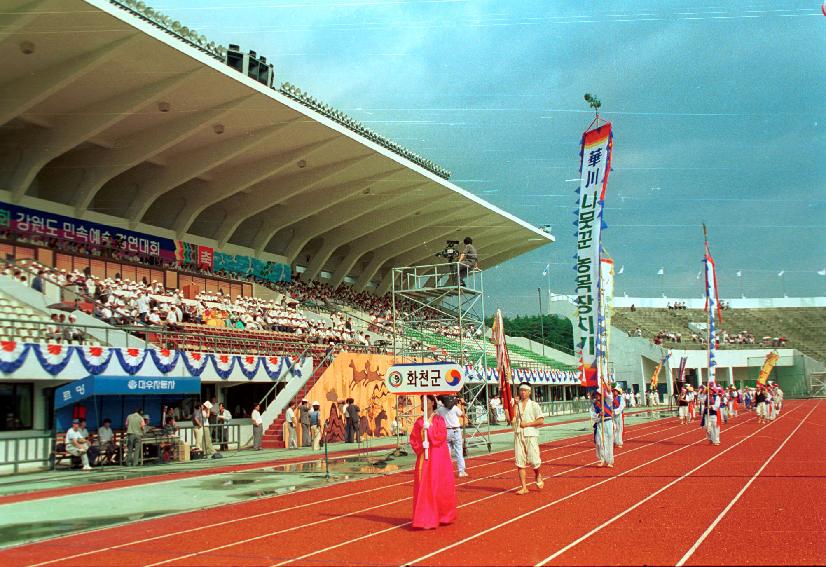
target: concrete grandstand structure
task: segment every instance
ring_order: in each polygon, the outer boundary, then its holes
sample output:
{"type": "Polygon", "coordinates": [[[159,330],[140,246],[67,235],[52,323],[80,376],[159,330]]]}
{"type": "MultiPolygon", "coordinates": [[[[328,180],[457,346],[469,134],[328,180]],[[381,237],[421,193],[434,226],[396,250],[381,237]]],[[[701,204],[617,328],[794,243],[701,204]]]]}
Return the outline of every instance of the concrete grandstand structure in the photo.
{"type": "Polygon", "coordinates": [[[0,135],[2,139],[0,199],[21,205],[191,242],[299,266],[308,280],[325,275],[334,286],[348,280],[359,290],[375,287],[380,294],[388,291],[390,267],[420,263],[442,248],[445,239],[473,234],[486,268],[553,241],[552,236],[494,207],[395,151],[359,128],[355,130],[301,102],[292,92],[271,89],[216,60],[215,54],[186,41],[126,7],[136,3],[99,1],[12,1],[2,18],[7,55],[0,64],[4,95],[0,104],[0,135]]]}
{"type": "MultiPolygon", "coordinates": [[[[247,398],[266,399],[265,421],[273,436],[287,402],[308,392],[330,362],[325,345],[266,330],[253,332],[185,325],[155,332],[101,316],[95,298],[59,274],[85,275],[85,279],[137,285],[142,280],[194,301],[184,286],[234,299],[253,295],[281,301],[282,294],[247,280],[240,271],[231,275],[181,270],[183,264],[107,255],[121,244],[103,250],[108,239],[78,250],[56,249],[51,239],[64,240],[65,232],[51,232],[42,220],[75,221],[140,234],[284,267],[277,282],[296,278],[383,296],[391,286],[391,268],[431,262],[447,240],[473,236],[485,269],[554,241],[554,237],[449,182],[449,171],[366,128],[289,84],[274,88],[227,65],[227,50],[134,0],[10,0],[0,15],[0,43],[6,47],[0,66],[0,232],[0,251],[16,264],[7,266],[0,280],[0,322],[6,347],[2,379],[10,387],[28,415],[10,415],[15,425],[0,435],[3,454],[22,454],[15,467],[41,464],[53,445],[51,404],[54,388],[80,377],[101,356],[109,356],[115,374],[143,373],[128,361],[147,360],[148,375],[157,378],[193,369],[192,352],[209,357],[211,370],[202,375],[202,398],[247,392],[247,398]],[[78,340],[50,326],[58,302],[90,305],[73,313],[78,340]],[[19,231],[15,214],[40,225],[37,231],[19,231]],[[48,273],[37,292],[28,285],[45,269],[48,273]]],[[[296,315],[326,325],[345,312],[365,335],[371,313],[339,304],[296,315]]],[[[525,348],[513,355],[517,367],[541,368],[564,365],[525,348]]],[[[246,423],[232,435],[241,444],[252,436],[246,423]]]]}

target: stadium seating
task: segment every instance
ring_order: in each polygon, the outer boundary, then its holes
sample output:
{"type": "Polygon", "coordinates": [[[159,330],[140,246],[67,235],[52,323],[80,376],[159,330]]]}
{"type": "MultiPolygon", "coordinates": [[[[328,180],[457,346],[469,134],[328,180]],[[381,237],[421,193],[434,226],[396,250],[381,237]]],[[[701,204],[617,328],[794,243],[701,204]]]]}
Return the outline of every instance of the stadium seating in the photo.
{"type": "MultiPolygon", "coordinates": [[[[756,338],[754,344],[720,344],[720,348],[756,348],[776,346],[774,339],[784,338],[785,347],[793,348],[820,361],[826,361],[826,308],[754,308],[750,309],[727,309],[722,312],[723,322],[718,324],[718,329],[736,333],[745,330],[756,338]]],[[[639,328],[644,338],[650,339],[662,330],[681,333],[682,339],[681,343],[666,342],[665,346],[689,349],[706,347],[691,341],[692,330],[689,323],[706,323],[707,315],[704,311],[695,309],[677,310],[646,308],[637,308],[633,311],[623,308],[615,311],[612,323],[632,336],[639,328]]]]}

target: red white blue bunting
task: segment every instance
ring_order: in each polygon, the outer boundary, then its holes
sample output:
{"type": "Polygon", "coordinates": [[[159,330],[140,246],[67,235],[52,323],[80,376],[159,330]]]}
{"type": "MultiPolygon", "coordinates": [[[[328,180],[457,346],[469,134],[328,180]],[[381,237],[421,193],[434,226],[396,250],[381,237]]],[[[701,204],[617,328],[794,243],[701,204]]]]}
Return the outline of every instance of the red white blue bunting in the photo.
{"type": "Polygon", "coordinates": [[[53,376],[60,374],[76,356],[89,374],[97,375],[109,372],[136,375],[144,369],[147,374],[157,373],[169,374],[184,367],[187,374],[200,377],[210,365],[221,379],[228,380],[237,366],[244,377],[251,381],[262,370],[272,380],[277,380],[286,372],[299,377],[304,359],[297,357],[273,357],[187,352],[153,348],[147,349],[51,344],[36,344],[11,341],[0,341],[0,373],[11,374],[20,369],[32,354],[43,371],[53,376]]]}

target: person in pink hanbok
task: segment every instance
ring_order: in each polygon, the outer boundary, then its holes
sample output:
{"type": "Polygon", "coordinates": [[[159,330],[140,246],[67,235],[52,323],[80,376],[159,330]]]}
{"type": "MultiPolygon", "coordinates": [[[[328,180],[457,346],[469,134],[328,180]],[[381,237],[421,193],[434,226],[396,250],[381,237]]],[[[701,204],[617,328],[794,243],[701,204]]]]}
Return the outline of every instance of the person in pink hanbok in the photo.
{"type": "Polygon", "coordinates": [[[436,413],[436,399],[432,396],[426,396],[427,409],[426,414],[415,422],[410,437],[410,443],[417,457],[414,473],[412,527],[422,529],[433,529],[442,524],[449,524],[455,521],[457,516],[457,505],[453,467],[447,443],[447,429],[444,419],[436,413]],[[426,459],[424,443],[425,433],[429,445],[426,459]]]}

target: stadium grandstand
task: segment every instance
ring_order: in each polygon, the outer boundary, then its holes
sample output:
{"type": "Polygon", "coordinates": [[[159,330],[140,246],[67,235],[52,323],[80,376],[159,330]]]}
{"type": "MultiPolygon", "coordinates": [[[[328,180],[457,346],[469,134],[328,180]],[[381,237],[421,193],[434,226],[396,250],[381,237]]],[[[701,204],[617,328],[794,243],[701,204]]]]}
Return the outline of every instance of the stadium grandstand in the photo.
{"type": "MultiPolygon", "coordinates": [[[[554,241],[553,236],[488,203],[449,181],[450,171],[375,132],[289,83],[279,84],[275,65],[253,51],[218,45],[139,1],[10,1],[0,18],[7,55],[0,63],[4,94],[0,101],[0,250],[7,259],[0,278],[0,326],[4,334],[3,383],[11,393],[4,402],[7,456],[15,439],[38,438],[13,465],[40,464],[55,457],[53,429],[66,429],[54,392],[68,382],[109,374],[143,378],[135,388],[165,388],[163,377],[198,375],[201,399],[219,399],[239,417],[247,417],[255,402],[264,402],[265,447],[283,444],[283,413],[290,402],[317,393],[322,376],[339,361],[386,369],[392,343],[390,286],[392,268],[433,263],[447,241],[473,235],[485,270],[554,241]]],[[[574,357],[523,339],[512,339],[511,354],[514,367],[546,382],[546,401],[575,395],[574,357]]],[[[408,332],[438,358],[456,357],[465,328],[446,325],[408,332]]],[[[251,443],[251,426],[244,424],[231,433],[239,447],[251,443]]],[[[176,400],[176,416],[183,419],[195,412],[194,400],[176,400]]],[[[157,401],[150,409],[157,426],[165,403],[157,401]]],[[[486,328],[479,352],[494,353],[486,328]]],[[[71,404],[73,415],[86,412],[83,401],[71,404]]]]}

